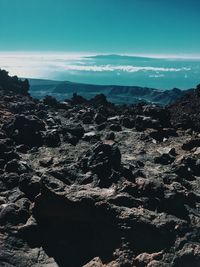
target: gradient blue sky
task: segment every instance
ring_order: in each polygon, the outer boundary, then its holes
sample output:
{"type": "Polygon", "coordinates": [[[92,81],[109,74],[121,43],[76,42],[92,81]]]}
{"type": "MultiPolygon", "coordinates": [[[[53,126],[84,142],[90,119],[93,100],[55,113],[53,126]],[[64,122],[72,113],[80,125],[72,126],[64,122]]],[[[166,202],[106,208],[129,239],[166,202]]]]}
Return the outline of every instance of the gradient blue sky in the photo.
{"type": "Polygon", "coordinates": [[[0,0],[0,51],[53,51],[107,53],[162,54],[200,54],[200,0],[0,0]]]}

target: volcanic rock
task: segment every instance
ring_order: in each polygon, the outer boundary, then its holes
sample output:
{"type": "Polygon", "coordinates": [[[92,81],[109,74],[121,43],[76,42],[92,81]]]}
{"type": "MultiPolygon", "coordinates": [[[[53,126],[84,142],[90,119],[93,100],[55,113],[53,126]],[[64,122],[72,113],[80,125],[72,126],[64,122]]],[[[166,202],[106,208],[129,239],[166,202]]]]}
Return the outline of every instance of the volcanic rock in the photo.
{"type": "Polygon", "coordinates": [[[144,103],[122,106],[109,103],[103,95],[96,96],[91,100],[87,100],[75,94],[72,99],[63,103],[48,97],[43,101],[32,99],[23,89],[24,83],[11,78],[11,93],[6,85],[0,93],[0,235],[1,241],[0,266],[25,267],[29,266],[42,267],[46,266],[57,267],[71,266],[76,267],[84,266],[111,267],[133,266],[156,267],[197,267],[200,263],[200,211],[200,161],[198,152],[199,142],[199,88],[171,106],[163,107],[144,103]],[[189,122],[185,124],[186,116],[189,122]]]}

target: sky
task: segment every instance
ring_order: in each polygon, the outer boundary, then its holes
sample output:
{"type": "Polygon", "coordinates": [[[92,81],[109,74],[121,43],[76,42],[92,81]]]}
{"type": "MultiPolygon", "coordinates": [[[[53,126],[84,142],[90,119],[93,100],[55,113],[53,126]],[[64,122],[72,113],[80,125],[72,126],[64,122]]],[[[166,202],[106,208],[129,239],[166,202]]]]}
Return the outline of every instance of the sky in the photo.
{"type": "Polygon", "coordinates": [[[200,55],[200,0],[55,0],[0,0],[0,51],[54,51],[74,53],[113,53],[136,54],[153,54],[200,55]]]}

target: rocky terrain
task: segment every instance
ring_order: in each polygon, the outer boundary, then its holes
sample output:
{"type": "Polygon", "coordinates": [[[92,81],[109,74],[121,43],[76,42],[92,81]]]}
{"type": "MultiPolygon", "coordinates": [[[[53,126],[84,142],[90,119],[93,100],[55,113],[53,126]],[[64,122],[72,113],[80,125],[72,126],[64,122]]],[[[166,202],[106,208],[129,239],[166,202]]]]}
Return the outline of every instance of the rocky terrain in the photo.
{"type": "MultiPolygon", "coordinates": [[[[163,108],[155,105],[140,104],[125,106],[117,106],[108,102],[104,95],[97,95],[89,101],[75,94],[69,102],[59,102],[51,97],[47,97],[42,101],[36,100],[25,94],[16,93],[1,85],[0,98],[0,240],[0,267],[25,267],[29,266],[40,267],[44,266],[53,267],[130,267],[200,267],[200,146],[199,121],[200,101],[199,88],[172,106],[163,108]],[[185,124],[185,116],[191,120],[185,124]]],[[[17,82],[18,88],[23,85],[17,82]]]]}

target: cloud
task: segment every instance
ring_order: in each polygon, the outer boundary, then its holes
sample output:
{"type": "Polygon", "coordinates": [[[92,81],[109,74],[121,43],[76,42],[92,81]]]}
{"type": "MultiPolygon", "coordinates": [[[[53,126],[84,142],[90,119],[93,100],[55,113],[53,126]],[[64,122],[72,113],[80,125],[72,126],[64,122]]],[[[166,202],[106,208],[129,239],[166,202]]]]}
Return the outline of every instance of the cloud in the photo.
{"type": "Polygon", "coordinates": [[[83,60],[83,56],[79,54],[52,53],[43,53],[13,52],[9,53],[9,52],[4,53],[2,51],[0,54],[0,68],[8,70],[11,75],[18,75],[19,77],[40,78],[46,78],[48,79],[53,77],[51,73],[64,72],[64,67],[68,64],[72,64],[76,61],[76,64],[85,64],[88,60],[87,58],[83,60]]]}
{"type": "Polygon", "coordinates": [[[108,72],[119,71],[128,72],[130,73],[142,71],[169,72],[174,72],[187,71],[192,70],[189,68],[172,68],[154,67],[149,66],[145,67],[141,66],[123,65],[117,65],[119,66],[113,65],[99,65],[101,66],[95,65],[86,65],[82,66],[78,65],[71,64],[73,65],[67,65],[63,68],[66,70],[81,71],[100,72],[108,72]]]}

